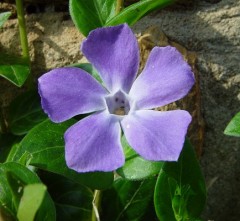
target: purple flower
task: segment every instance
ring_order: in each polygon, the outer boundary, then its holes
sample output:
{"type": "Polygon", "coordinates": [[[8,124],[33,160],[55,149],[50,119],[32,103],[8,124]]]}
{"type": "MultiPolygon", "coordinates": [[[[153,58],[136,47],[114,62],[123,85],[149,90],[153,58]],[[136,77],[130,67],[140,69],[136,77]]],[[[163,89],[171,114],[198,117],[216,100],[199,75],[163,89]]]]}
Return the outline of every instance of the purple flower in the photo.
{"type": "Polygon", "coordinates": [[[85,56],[97,70],[103,81],[104,87],[100,84],[88,73],[78,68],[68,67],[55,69],[45,74],[39,78],[39,92],[41,96],[43,108],[53,122],[62,122],[80,114],[92,113],[69,128],[64,134],[66,163],[69,167],[79,172],[100,171],[112,171],[124,165],[124,155],[120,140],[122,129],[131,147],[145,159],[156,161],[177,161],[182,149],[188,126],[192,119],[188,112],[181,110],[163,112],[155,111],[150,109],[171,103],[185,96],[194,84],[194,78],[190,67],[183,59],[181,54],[174,47],[155,47],[150,54],[146,65],[140,76],[135,81],[139,65],[139,51],[137,41],[130,28],[126,24],[113,27],[101,28],[92,31],[82,45],[81,49],[85,56]]]}

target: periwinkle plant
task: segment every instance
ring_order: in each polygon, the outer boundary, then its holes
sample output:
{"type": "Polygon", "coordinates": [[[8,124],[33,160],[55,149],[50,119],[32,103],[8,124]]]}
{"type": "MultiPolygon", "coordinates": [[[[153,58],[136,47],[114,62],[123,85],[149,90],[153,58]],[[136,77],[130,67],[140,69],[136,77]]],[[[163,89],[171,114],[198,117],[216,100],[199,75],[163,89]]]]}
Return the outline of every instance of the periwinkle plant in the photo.
{"type": "MultiPolygon", "coordinates": [[[[123,220],[149,220],[149,216],[162,221],[198,220],[205,204],[206,192],[204,181],[199,165],[190,143],[186,138],[187,130],[192,118],[186,110],[157,111],[156,108],[172,103],[184,97],[194,85],[194,75],[190,67],[176,48],[170,46],[153,48],[142,72],[137,77],[140,57],[137,39],[129,26],[135,23],[148,12],[156,8],[161,8],[175,1],[172,0],[142,0],[124,8],[122,0],[88,0],[70,0],[70,14],[77,28],[87,37],[81,45],[81,51],[91,64],[87,64],[88,68],[82,64],[54,69],[41,76],[34,92],[28,89],[33,87],[32,77],[27,81],[28,91],[15,100],[10,106],[9,122],[5,125],[6,119],[2,119],[8,133],[0,133],[0,142],[8,143],[9,153],[0,155],[0,216],[2,211],[14,220],[24,221],[85,220],[123,220]],[[98,75],[92,73],[92,69],[97,70],[98,75]],[[30,203],[32,198],[38,203],[30,203]],[[43,113],[41,106],[50,119],[43,113]]],[[[21,40],[24,64],[19,63],[0,70],[11,70],[11,74],[5,72],[0,74],[18,86],[22,86],[29,73],[29,54],[21,0],[17,0],[18,12],[20,21],[21,40]]]]}
{"type": "Polygon", "coordinates": [[[168,104],[177,100],[186,95],[194,83],[194,78],[190,67],[183,59],[181,54],[174,48],[169,46],[163,48],[155,47],[150,54],[145,68],[139,77],[135,80],[138,71],[139,61],[139,56],[137,40],[129,27],[125,24],[113,27],[101,28],[92,31],[83,43],[81,48],[83,53],[96,69],[104,82],[102,87],[91,75],[80,69],[71,67],[59,68],[51,71],[39,78],[39,92],[41,96],[43,108],[53,122],[61,122],[79,114],[94,113],[75,124],[67,130],[64,136],[65,140],[65,154],[67,165],[78,172],[101,171],[112,171],[124,165],[124,155],[120,140],[122,130],[132,148],[144,158],[148,160],[161,161],[177,161],[183,146],[188,126],[191,121],[191,117],[188,112],[179,110],[164,112],[155,111],[150,109],[168,104]]]}

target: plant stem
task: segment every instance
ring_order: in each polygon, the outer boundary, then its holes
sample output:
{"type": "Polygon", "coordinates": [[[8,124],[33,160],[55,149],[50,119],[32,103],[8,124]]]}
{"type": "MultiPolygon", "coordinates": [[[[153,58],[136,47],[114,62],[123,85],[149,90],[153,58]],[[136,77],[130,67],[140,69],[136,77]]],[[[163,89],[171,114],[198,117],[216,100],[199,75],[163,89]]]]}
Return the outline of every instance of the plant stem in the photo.
{"type": "MultiPolygon", "coordinates": [[[[25,63],[26,62],[30,67],[30,58],[29,51],[28,40],[27,36],[25,20],[24,13],[23,4],[23,0],[16,0],[17,15],[19,28],[20,38],[21,45],[22,51],[22,57],[25,63]]],[[[28,89],[33,89],[33,78],[31,74],[32,73],[30,73],[26,82],[27,83],[25,83],[28,89]]]]}
{"type": "Polygon", "coordinates": [[[92,216],[92,221],[100,221],[99,210],[101,198],[101,191],[99,190],[95,190],[94,192],[94,196],[92,204],[93,205],[92,216]]]}
{"type": "Polygon", "coordinates": [[[115,12],[117,13],[115,14],[119,14],[119,13],[123,8],[124,0],[117,0],[116,8],[115,12]]]}
{"type": "Polygon", "coordinates": [[[29,50],[28,45],[28,41],[27,37],[25,21],[24,14],[23,5],[23,1],[21,0],[16,0],[17,13],[18,23],[19,25],[20,39],[22,50],[22,55],[24,59],[28,62],[30,62],[29,50]]]}

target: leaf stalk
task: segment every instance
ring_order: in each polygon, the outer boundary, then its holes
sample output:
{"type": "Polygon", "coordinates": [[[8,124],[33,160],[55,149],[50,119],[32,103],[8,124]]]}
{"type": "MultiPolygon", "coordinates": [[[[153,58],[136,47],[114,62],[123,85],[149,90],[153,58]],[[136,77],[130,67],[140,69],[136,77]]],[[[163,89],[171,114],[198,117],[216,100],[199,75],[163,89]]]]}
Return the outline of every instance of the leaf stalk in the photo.
{"type": "Polygon", "coordinates": [[[16,0],[17,14],[18,21],[19,27],[20,39],[22,50],[22,55],[24,59],[28,62],[30,62],[29,50],[28,46],[28,42],[26,28],[24,13],[23,6],[23,1],[21,0],[16,0]]]}
{"type": "MultiPolygon", "coordinates": [[[[16,0],[17,16],[19,28],[20,40],[22,51],[22,57],[25,63],[26,62],[30,67],[30,58],[28,41],[26,29],[26,25],[25,21],[23,5],[23,0],[16,0]]],[[[32,73],[30,73],[26,82],[28,89],[32,89],[33,87],[33,78],[31,74],[32,73]]]]}
{"type": "Polygon", "coordinates": [[[92,221],[100,221],[99,210],[100,205],[101,201],[101,191],[99,190],[95,190],[94,192],[94,196],[92,204],[93,205],[92,216],[92,221]]]}
{"type": "Polygon", "coordinates": [[[120,12],[123,8],[124,0],[117,0],[115,14],[116,12],[116,15],[120,13],[120,12]]]}

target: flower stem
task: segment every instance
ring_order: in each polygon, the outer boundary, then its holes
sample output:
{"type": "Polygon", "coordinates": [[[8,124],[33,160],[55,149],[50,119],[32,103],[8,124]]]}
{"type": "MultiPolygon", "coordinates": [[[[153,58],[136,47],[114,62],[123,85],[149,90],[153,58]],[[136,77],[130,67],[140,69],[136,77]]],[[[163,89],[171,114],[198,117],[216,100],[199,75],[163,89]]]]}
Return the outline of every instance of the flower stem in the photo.
{"type": "Polygon", "coordinates": [[[123,8],[124,0],[117,0],[116,8],[115,12],[117,13],[115,14],[119,14],[119,13],[123,8]]]}
{"type": "Polygon", "coordinates": [[[101,198],[101,191],[99,190],[95,190],[94,192],[94,196],[92,204],[93,205],[92,216],[92,221],[100,221],[99,210],[101,198]]]}
{"type": "MultiPolygon", "coordinates": [[[[20,37],[20,41],[22,50],[22,55],[23,61],[30,65],[30,58],[29,51],[28,40],[27,36],[25,20],[24,13],[23,4],[23,0],[16,0],[17,15],[19,28],[20,37]]],[[[26,86],[30,89],[34,88],[33,87],[33,78],[31,74],[29,74],[29,76],[26,82],[26,86]]]]}

